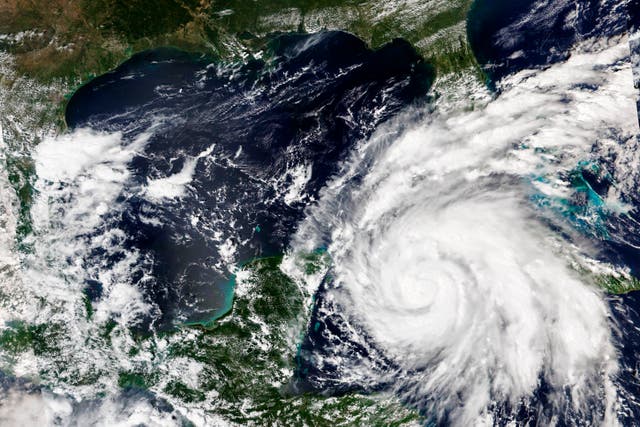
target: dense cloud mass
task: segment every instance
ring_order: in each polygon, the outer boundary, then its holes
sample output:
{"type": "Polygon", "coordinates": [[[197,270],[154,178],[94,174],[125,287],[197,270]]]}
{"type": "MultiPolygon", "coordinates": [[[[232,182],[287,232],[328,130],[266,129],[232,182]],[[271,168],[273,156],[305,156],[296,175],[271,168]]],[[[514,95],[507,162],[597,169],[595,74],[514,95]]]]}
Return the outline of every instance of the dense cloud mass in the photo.
{"type": "MultiPolygon", "coordinates": [[[[614,422],[616,394],[612,381],[617,367],[606,302],[584,270],[599,274],[594,248],[575,232],[577,220],[561,208],[574,196],[570,173],[584,161],[604,165],[613,150],[617,163],[606,165],[621,182],[603,195],[604,209],[613,215],[625,210],[620,194],[633,188],[637,123],[627,38],[618,38],[607,44],[583,44],[567,60],[542,71],[524,70],[502,81],[502,94],[479,111],[441,115],[437,112],[410,125],[401,120],[402,136],[390,138],[388,129],[364,145],[346,168],[349,172],[327,188],[300,234],[300,246],[319,244],[328,237],[328,250],[333,260],[332,283],[328,284],[316,315],[319,321],[342,327],[325,329],[315,343],[330,342],[334,349],[312,349],[309,356],[315,366],[349,366],[335,382],[388,384],[408,401],[431,411],[437,419],[465,426],[490,419],[495,412],[514,418],[519,411],[548,398],[554,418],[614,422]],[[368,342],[390,360],[391,374],[366,361],[351,361],[353,341],[368,342]]],[[[598,215],[579,217],[587,233],[597,233],[598,215]]],[[[542,410],[539,421],[551,421],[542,410]]],[[[314,379],[321,385],[322,372],[314,379]]]]}

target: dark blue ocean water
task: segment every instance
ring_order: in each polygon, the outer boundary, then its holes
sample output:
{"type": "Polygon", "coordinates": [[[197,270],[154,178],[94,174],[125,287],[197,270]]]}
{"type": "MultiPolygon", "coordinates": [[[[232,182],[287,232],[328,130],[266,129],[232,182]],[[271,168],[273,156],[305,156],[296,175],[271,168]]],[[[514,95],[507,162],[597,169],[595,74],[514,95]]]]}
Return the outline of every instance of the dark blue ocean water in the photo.
{"type": "MultiPolygon", "coordinates": [[[[208,321],[229,310],[234,288],[228,268],[222,265],[221,244],[226,243],[236,248],[236,262],[283,252],[307,204],[312,201],[352,145],[369,134],[375,126],[409,104],[424,97],[432,81],[433,73],[409,44],[399,39],[373,52],[357,37],[341,32],[324,32],[314,35],[288,34],[272,37],[264,60],[253,59],[241,64],[218,64],[207,58],[171,49],[158,49],[137,54],[112,72],[96,78],[73,94],[66,111],[66,121],[71,128],[89,127],[100,131],[123,132],[127,141],[161,122],[144,151],[133,158],[130,165],[134,178],[121,193],[122,210],[112,214],[105,227],[117,227],[125,231],[125,247],[143,254],[144,267],[135,279],[159,311],[148,321],[164,329],[180,322],[208,321]],[[210,148],[212,153],[197,161],[194,177],[182,198],[151,200],[138,190],[150,180],[170,176],[181,171],[186,162],[210,148]],[[296,167],[309,166],[312,172],[301,190],[302,198],[285,202],[285,190],[292,184],[296,167]]],[[[125,255],[96,251],[85,263],[105,262],[108,266],[125,255]]],[[[88,284],[90,297],[99,299],[101,285],[97,280],[88,284]]]]}
{"type": "Polygon", "coordinates": [[[580,41],[593,37],[610,36],[622,33],[627,30],[628,17],[626,1],[616,0],[583,0],[579,1],[559,0],[554,1],[514,0],[475,0],[468,15],[467,28],[468,37],[475,56],[489,77],[491,83],[507,75],[528,68],[544,66],[568,58],[570,46],[580,41]]]}

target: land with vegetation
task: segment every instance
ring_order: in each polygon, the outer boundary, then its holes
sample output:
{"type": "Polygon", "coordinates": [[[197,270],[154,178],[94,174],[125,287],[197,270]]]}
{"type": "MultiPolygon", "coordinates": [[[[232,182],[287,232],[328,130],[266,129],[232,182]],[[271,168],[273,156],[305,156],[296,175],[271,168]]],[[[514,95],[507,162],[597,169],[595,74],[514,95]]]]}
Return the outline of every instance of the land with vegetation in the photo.
{"type": "MultiPolygon", "coordinates": [[[[262,50],[268,34],[287,31],[314,32],[324,29],[349,31],[366,41],[374,49],[398,37],[406,39],[442,74],[474,66],[475,62],[466,40],[465,19],[471,0],[431,1],[399,0],[384,2],[373,0],[261,0],[250,1],[228,0],[53,0],[3,0],[0,4],[0,50],[10,54],[14,60],[14,70],[18,77],[27,76],[44,85],[56,84],[68,91],[94,76],[110,70],[136,52],[160,46],[172,46],[209,55],[214,58],[227,61],[243,60],[262,50]]],[[[63,108],[65,93],[50,93],[50,100],[58,107],[63,108]]],[[[3,86],[11,85],[13,79],[0,71],[3,86]]]]}

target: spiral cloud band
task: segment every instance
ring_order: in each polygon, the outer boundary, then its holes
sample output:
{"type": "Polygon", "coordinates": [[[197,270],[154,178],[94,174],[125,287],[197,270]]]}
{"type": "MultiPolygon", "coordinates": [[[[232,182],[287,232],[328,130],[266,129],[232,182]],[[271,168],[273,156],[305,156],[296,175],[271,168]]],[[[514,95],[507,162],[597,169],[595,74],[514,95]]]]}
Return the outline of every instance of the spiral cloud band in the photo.
{"type": "MultiPolygon", "coordinates": [[[[633,178],[629,154],[636,145],[637,122],[627,41],[623,38],[614,41],[585,44],[577,48],[569,60],[544,70],[525,70],[502,81],[502,93],[483,108],[473,112],[433,113],[415,123],[392,123],[355,153],[336,184],[328,187],[298,234],[298,247],[307,250],[327,240],[333,263],[330,283],[323,298],[346,319],[337,339],[343,342],[369,340],[400,370],[383,379],[400,395],[439,420],[459,425],[490,424],[496,410],[514,420],[518,410],[532,406],[535,396],[546,395],[557,413],[593,422],[615,423],[616,392],[612,381],[617,367],[607,308],[602,295],[575,263],[575,259],[588,259],[593,247],[554,207],[555,202],[571,198],[570,172],[582,161],[599,161],[615,152],[612,174],[620,183],[606,195],[604,203],[612,213],[621,206],[619,195],[633,178]],[[542,205],[534,202],[542,197],[549,202],[542,205]]],[[[349,361],[345,350],[342,365],[349,364],[348,381],[366,383],[375,375],[368,364],[349,361]]]]}

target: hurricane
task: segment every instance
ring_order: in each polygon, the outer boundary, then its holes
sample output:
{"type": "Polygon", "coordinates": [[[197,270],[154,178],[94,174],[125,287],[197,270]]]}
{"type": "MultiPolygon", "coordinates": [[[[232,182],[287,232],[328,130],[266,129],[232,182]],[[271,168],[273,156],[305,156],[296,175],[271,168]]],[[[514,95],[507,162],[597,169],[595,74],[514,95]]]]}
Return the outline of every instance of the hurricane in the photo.
{"type": "MultiPolygon", "coordinates": [[[[575,192],[570,175],[582,162],[602,163],[616,152],[615,174],[621,184],[604,195],[602,209],[614,215],[625,215],[621,192],[632,189],[634,174],[626,153],[635,153],[637,128],[635,98],[627,89],[633,84],[626,38],[619,38],[604,46],[586,43],[576,48],[569,60],[542,70],[524,70],[501,81],[501,94],[477,111],[413,113],[382,128],[344,165],[344,175],[328,186],[298,233],[298,251],[325,244],[333,263],[316,318],[340,317],[339,328],[322,328],[317,341],[332,344],[329,351],[310,348],[309,363],[322,370],[340,369],[340,375],[333,382],[365,385],[388,384],[407,401],[427,409],[436,421],[462,425],[494,424],[497,412],[515,421],[524,406],[544,423],[572,419],[615,425],[617,360],[608,305],[592,277],[607,270],[597,261],[598,249],[587,236],[598,234],[598,215],[583,212],[580,219],[567,213],[566,204],[575,192]],[[373,363],[353,358],[353,341],[375,348],[361,354],[383,354],[393,368],[386,372],[373,363]],[[542,399],[554,408],[536,408],[542,399]]],[[[321,384],[331,382],[320,372],[314,380],[321,384]]]]}

